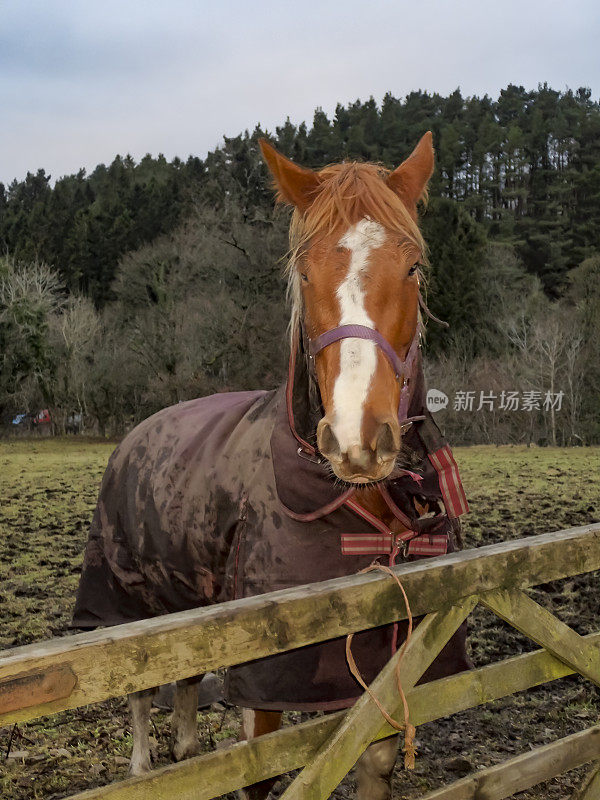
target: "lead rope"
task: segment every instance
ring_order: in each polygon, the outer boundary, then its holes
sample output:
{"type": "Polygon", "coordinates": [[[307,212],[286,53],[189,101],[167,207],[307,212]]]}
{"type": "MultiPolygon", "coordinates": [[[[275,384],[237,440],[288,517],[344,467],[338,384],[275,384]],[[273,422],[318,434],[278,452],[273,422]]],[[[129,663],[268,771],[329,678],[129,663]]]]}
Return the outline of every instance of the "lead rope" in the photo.
{"type": "MultiPolygon", "coordinates": [[[[358,669],[351,651],[351,645],[354,634],[349,634],[346,639],[346,658],[350,672],[362,687],[369,695],[389,725],[398,731],[404,730],[404,768],[410,770],[414,769],[417,752],[414,742],[417,729],[409,722],[409,710],[407,700],[402,687],[400,673],[401,662],[412,634],[413,624],[412,614],[407,596],[401,582],[392,570],[386,566],[375,562],[364,569],[360,570],[358,574],[366,573],[372,571],[382,571],[391,576],[397,583],[402,593],[407,611],[408,625],[407,635],[402,645],[401,650],[395,669],[396,682],[403,706],[404,721],[402,723],[395,720],[387,711],[372,690],[364,681],[358,669]]],[[[396,636],[396,628],[393,635],[396,636]]]]}

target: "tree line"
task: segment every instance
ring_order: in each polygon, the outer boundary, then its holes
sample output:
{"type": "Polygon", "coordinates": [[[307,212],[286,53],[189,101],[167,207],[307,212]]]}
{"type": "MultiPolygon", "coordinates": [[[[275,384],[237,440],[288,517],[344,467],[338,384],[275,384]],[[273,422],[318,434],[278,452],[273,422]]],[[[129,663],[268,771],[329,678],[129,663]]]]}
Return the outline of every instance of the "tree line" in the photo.
{"type": "MultiPolygon", "coordinates": [[[[116,434],[164,405],[211,391],[276,385],[284,376],[286,315],[279,263],[286,250],[287,213],[273,207],[271,187],[257,147],[260,128],[226,140],[204,159],[117,158],[108,166],[51,181],[42,169],[0,189],[0,245],[5,255],[0,264],[0,413],[4,417],[42,405],[51,406],[57,428],[76,410],[92,429],[116,434]]],[[[430,324],[426,344],[431,381],[447,391],[509,389],[563,392],[563,406],[554,414],[539,410],[462,414],[449,409],[440,415],[450,435],[461,441],[543,441],[565,443],[597,441],[600,437],[597,409],[600,391],[597,325],[600,299],[600,109],[587,89],[557,92],[544,85],[533,91],[510,85],[495,99],[415,92],[400,100],[388,94],[378,106],[373,99],[338,107],[331,119],[318,108],[311,127],[284,122],[270,137],[283,153],[311,168],[344,159],[375,160],[394,168],[404,159],[424,131],[432,129],[438,158],[422,226],[431,251],[427,299],[433,312],[450,323],[449,334],[430,324]]]]}

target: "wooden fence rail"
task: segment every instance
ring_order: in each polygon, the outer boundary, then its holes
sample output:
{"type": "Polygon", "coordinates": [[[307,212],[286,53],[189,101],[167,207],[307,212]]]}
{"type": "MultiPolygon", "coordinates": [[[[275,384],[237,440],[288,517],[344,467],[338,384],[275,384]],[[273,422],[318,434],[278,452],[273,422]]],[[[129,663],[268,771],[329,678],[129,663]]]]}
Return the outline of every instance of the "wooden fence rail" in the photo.
{"type": "MultiPolygon", "coordinates": [[[[419,724],[576,672],[600,685],[600,633],[582,638],[526,595],[523,588],[600,569],[600,523],[399,566],[395,570],[406,591],[414,614],[428,614],[415,633],[403,661],[403,678],[414,723],[419,724]],[[416,682],[457,627],[479,602],[542,646],[541,650],[418,687],[416,682]]],[[[0,725],[19,722],[309,644],[405,618],[406,612],[394,580],[374,573],[343,578],[5,651],[0,656],[0,725]]],[[[79,794],[76,800],[131,800],[142,799],[205,800],[263,779],[305,766],[282,797],[326,799],[371,741],[392,734],[366,694],[347,712],[340,712],[155,771],[141,778],[130,779],[79,794]]],[[[572,746],[567,739],[555,744],[567,765],[600,759],[597,731],[592,728],[578,752],[592,755],[569,757],[572,746]]],[[[392,710],[400,703],[393,683],[394,657],[372,685],[392,710]]],[[[542,748],[539,760],[526,753],[524,773],[538,783],[558,761],[542,748]]],[[[472,798],[483,772],[430,798],[472,798]]],[[[500,787],[488,797],[505,797],[512,792],[500,764],[487,780],[500,787]]],[[[588,785],[599,783],[594,772],[588,785]]]]}

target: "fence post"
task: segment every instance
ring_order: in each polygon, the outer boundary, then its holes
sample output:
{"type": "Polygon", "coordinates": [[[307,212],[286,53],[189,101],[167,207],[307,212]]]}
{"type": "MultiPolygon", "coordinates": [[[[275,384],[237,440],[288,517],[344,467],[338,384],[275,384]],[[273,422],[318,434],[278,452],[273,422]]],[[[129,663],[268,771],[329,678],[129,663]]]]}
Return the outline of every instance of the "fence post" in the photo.
{"type": "MultiPolygon", "coordinates": [[[[281,800],[323,800],[328,797],[377,735],[385,723],[380,712],[366,692],[347,713],[338,728],[282,795],[281,800]]],[[[447,642],[477,604],[477,597],[472,596],[453,606],[428,615],[417,627],[404,653],[402,667],[402,683],[405,693],[411,689],[447,642]]],[[[393,715],[400,705],[395,676],[396,664],[402,652],[398,650],[371,685],[373,691],[384,705],[393,715]]]]}

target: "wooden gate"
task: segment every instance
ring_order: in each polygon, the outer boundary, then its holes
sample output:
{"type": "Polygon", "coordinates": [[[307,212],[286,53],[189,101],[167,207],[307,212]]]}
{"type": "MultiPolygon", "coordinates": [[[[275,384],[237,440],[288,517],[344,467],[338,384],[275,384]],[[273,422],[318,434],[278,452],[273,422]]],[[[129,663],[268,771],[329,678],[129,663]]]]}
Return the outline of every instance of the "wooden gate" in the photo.
{"type": "MultiPolygon", "coordinates": [[[[402,677],[414,725],[419,725],[576,672],[600,686],[600,632],[582,637],[524,593],[527,587],[600,569],[600,523],[475,549],[396,567],[395,571],[407,593],[414,614],[427,615],[415,631],[402,659],[402,677]],[[479,602],[544,648],[421,686],[415,684],[448,640],[479,602]]],[[[377,573],[352,576],[8,650],[0,655],[0,725],[23,721],[343,635],[407,617],[395,580],[377,573]]],[[[371,742],[393,734],[366,693],[348,710],[312,720],[133,778],[74,795],[72,800],[206,800],[266,778],[303,767],[281,798],[327,798],[371,742]]],[[[423,800],[498,800],[591,761],[591,769],[578,795],[581,800],[600,799],[600,729],[600,725],[536,749],[426,795],[423,800]]],[[[371,686],[389,710],[399,712],[399,700],[394,678],[395,654],[371,686]]]]}

